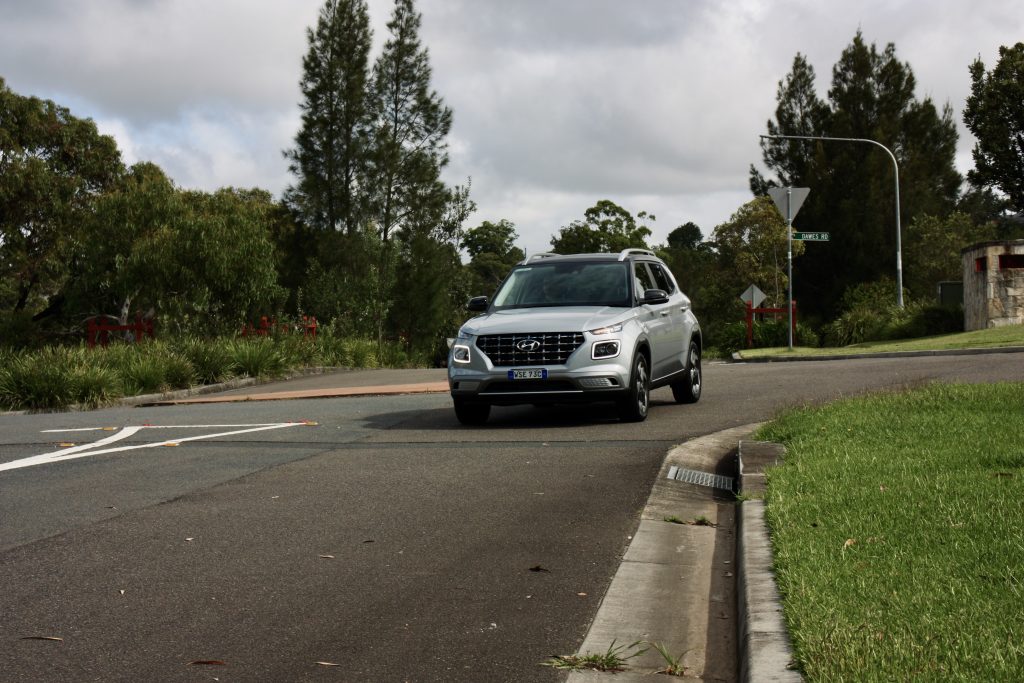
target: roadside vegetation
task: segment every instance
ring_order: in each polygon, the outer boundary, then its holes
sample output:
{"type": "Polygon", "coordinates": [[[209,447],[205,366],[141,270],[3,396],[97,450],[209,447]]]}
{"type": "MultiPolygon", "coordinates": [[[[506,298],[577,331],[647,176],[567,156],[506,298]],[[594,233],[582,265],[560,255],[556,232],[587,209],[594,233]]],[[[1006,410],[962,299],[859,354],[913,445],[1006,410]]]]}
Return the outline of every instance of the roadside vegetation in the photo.
{"type": "Polygon", "coordinates": [[[775,569],[799,669],[809,681],[874,680],[1016,681],[1024,669],[1024,499],[1020,494],[1024,476],[1024,383],[990,385],[932,385],[910,391],[849,399],[822,407],[794,410],[763,428],[757,437],[786,444],[786,462],[768,472],[766,511],[775,557],[775,569]]]}
{"type": "Polygon", "coordinates": [[[111,404],[122,397],[170,391],[246,377],[271,379],[310,367],[427,367],[432,360],[422,355],[410,355],[402,344],[386,343],[382,348],[375,340],[351,339],[322,335],[315,339],[298,336],[208,339],[192,337],[90,348],[84,345],[69,347],[51,347],[29,351],[0,351],[0,410],[59,410],[75,406],[93,408],[111,404]]]}

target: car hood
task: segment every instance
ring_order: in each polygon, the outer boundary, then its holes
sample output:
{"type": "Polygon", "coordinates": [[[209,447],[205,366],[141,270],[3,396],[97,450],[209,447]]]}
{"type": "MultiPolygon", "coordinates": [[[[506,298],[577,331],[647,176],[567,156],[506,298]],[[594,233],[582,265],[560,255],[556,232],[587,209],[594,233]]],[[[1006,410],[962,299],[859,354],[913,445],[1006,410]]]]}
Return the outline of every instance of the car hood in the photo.
{"type": "Polygon", "coordinates": [[[630,316],[626,309],[618,307],[605,307],[583,306],[581,307],[544,307],[513,309],[508,309],[482,315],[467,321],[462,328],[462,333],[469,335],[509,334],[516,333],[524,334],[533,333],[586,331],[622,322],[630,316]]]}

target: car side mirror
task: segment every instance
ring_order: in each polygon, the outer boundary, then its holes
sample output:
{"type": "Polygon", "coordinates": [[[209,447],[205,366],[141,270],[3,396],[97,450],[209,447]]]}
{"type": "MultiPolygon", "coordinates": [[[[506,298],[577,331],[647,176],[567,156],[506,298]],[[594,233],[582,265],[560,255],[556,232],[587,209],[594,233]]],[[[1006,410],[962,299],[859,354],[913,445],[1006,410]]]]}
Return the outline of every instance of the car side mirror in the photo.
{"type": "Polygon", "coordinates": [[[668,293],[664,290],[660,289],[649,289],[644,292],[641,303],[650,305],[667,303],[669,299],[668,293]]]}
{"type": "Polygon", "coordinates": [[[483,312],[487,310],[490,304],[488,297],[484,296],[478,296],[470,299],[467,304],[467,309],[472,312],[483,312]]]}

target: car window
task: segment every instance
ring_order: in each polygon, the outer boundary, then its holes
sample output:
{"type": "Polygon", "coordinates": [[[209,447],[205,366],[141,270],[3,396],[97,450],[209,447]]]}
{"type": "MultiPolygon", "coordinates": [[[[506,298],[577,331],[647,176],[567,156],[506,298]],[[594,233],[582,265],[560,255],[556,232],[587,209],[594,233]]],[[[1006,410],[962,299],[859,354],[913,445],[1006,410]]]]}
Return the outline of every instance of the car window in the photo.
{"type": "Polygon", "coordinates": [[[635,279],[634,284],[637,300],[642,299],[644,292],[649,289],[653,289],[657,288],[653,279],[645,264],[641,262],[634,263],[634,275],[635,279]]]}
{"type": "Polygon", "coordinates": [[[672,279],[668,274],[666,270],[660,264],[654,263],[648,264],[654,278],[657,288],[661,289],[670,294],[674,293],[675,287],[672,279]]]}
{"type": "Polygon", "coordinates": [[[502,284],[495,296],[494,303],[495,308],[549,307],[554,306],[610,306],[629,307],[628,269],[625,263],[615,262],[574,262],[543,263],[516,268],[502,284]]]}

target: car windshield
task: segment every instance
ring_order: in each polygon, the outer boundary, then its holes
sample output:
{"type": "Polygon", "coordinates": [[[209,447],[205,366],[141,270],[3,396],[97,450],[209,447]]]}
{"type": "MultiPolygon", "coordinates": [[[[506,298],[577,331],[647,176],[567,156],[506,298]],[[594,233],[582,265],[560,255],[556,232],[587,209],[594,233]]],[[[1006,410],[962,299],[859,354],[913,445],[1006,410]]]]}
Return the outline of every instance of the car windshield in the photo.
{"type": "Polygon", "coordinates": [[[516,267],[503,283],[494,298],[494,306],[499,309],[534,307],[579,306],[599,306],[630,307],[630,294],[628,284],[628,264],[624,262],[573,262],[541,263],[516,267]]]}

